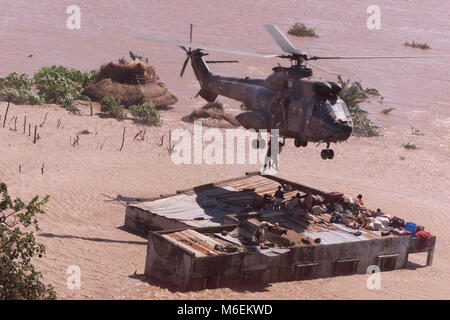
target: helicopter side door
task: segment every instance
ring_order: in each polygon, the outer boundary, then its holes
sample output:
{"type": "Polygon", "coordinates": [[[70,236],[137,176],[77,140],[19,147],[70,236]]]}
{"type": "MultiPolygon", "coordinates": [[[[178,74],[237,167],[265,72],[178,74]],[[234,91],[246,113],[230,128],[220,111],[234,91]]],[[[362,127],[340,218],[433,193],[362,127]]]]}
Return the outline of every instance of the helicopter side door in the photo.
{"type": "Polygon", "coordinates": [[[306,111],[301,100],[294,99],[289,101],[289,106],[287,120],[287,127],[288,131],[293,133],[297,136],[304,136],[305,122],[306,111]]]}

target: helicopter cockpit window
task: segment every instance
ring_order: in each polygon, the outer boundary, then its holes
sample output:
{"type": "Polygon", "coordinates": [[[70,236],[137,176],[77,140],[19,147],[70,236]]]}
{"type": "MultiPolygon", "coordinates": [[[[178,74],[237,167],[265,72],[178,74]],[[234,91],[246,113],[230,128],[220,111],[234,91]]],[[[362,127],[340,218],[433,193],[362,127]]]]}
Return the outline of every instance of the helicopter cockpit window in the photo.
{"type": "Polygon", "coordinates": [[[347,116],[344,107],[341,102],[337,102],[333,105],[331,105],[331,107],[337,120],[346,120],[347,118],[347,116]]]}

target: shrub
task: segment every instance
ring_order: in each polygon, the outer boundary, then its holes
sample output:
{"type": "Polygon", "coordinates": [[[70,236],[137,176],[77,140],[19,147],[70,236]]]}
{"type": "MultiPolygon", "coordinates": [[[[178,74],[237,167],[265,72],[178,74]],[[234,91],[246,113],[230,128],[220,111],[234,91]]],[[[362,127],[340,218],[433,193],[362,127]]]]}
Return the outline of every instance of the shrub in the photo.
{"type": "Polygon", "coordinates": [[[41,280],[41,273],[36,271],[31,261],[37,258],[41,258],[45,252],[45,246],[36,242],[33,231],[27,231],[30,227],[37,231],[39,230],[38,223],[36,217],[37,214],[43,214],[42,206],[49,201],[48,195],[41,200],[36,195],[27,205],[19,198],[12,200],[4,183],[0,183],[0,300],[37,299],[56,299],[56,294],[51,285],[46,286],[41,280]]]}
{"type": "Polygon", "coordinates": [[[129,55],[132,60],[141,60],[139,61],[146,63],[144,64],[149,64],[149,59],[145,57],[138,55],[131,51],[129,51],[129,55]]]}
{"type": "Polygon", "coordinates": [[[363,88],[359,82],[354,82],[350,83],[350,78],[343,82],[342,77],[338,76],[338,81],[342,88],[339,95],[343,101],[344,101],[348,108],[352,118],[354,126],[354,131],[355,135],[368,137],[380,135],[379,127],[372,122],[368,117],[368,112],[360,108],[359,103],[360,103],[367,99],[369,94],[375,95],[379,95],[379,93],[376,89],[370,88],[363,88]]]}
{"type": "Polygon", "coordinates": [[[114,99],[116,98],[109,96],[107,96],[102,99],[101,104],[101,111],[107,113],[120,121],[125,120],[126,116],[124,112],[124,107],[121,103],[120,99],[114,99]]]}
{"type": "Polygon", "coordinates": [[[409,43],[411,42],[405,42],[404,45],[407,46],[414,48],[426,49],[430,49],[431,47],[426,43],[422,43],[413,41],[413,42],[409,43]]]}
{"type": "Polygon", "coordinates": [[[297,36],[312,37],[318,37],[313,29],[306,27],[303,23],[297,22],[290,26],[288,33],[289,34],[297,36]]]}
{"type": "Polygon", "coordinates": [[[1,91],[0,95],[2,100],[9,100],[7,99],[11,98],[11,102],[18,104],[41,105],[46,101],[44,99],[33,93],[29,90],[23,89],[17,89],[9,88],[1,91]]]}
{"type": "Polygon", "coordinates": [[[29,75],[25,74],[20,75],[14,71],[7,76],[3,78],[0,78],[0,89],[12,88],[17,89],[22,89],[31,90],[31,89],[33,85],[33,79],[27,76],[29,75]]]}
{"type": "Polygon", "coordinates": [[[385,108],[380,112],[387,115],[388,114],[393,110],[396,108],[390,107],[389,108],[385,108]]]}
{"type": "Polygon", "coordinates": [[[153,102],[146,102],[146,103],[139,105],[134,105],[130,107],[130,112],[131,110],[132,115],[142,120],[147,124],[151,125],[155,125],[160,123],[160,115],[158,111],[156,110],[155,105],[153,102]]]}
{"type": "Polygon", "coordinates": [[[409,141],[407,144],[403,144],[403,146],[404,148],[409,150],[413,149],[417,149],[416,145],[415,144],[411,144],[409,141]]]}
{"type": "Polygon", "coordinates": [[[33,79],[26,74],[22,74],[20,75],[14,72],[3,78],[0,78],[0,100],[7,100],[11,97],[11,102],[18,104],[40,104],[44,103],[44,99],[35,94],[31,91],[33,84],[33,79]]]}
{"type": "Polygon", "coordinates": [[[67,94],[64,99],[63,104],[64,108],[71,113],[79,115],[80,113],[80,109],[75,106],[75,99],[71,94],[67,94]]]}
{"type": "Polygon", "coordinates": [[[74,97],[78,97],[82,88],[86,86],[95,74],[95,71],[87,72],[81,72],[81,71],[60,66],[52,65],[54,66],[41,68],[34,76],[34,80],[39,96],[43,97],[47,103],[52,103],[63,104],[66,96],[70,94],[74,97]]]}

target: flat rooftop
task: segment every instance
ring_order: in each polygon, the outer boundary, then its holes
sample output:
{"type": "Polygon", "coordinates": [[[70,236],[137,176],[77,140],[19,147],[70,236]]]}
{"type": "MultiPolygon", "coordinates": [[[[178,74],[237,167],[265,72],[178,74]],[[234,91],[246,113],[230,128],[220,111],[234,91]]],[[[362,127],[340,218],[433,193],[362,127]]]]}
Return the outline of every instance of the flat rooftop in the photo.
{"type": "MultiPolygon", "coordinates": [[[[157,198],[142,202],[128,204],[128,208],[139,210],[139,214],[134,214],[128,209],[126,214],[133,217],[125,221],[125,225],[133,229],[139,227],[136,231],[145,232],[157,229],[154,228],[138,226],[130,221],[130,219],[137,219],[145,225],[147,216],[157,216],[163,219],[181,223],[191,227],[197,227],[218,226],[224,223],[225,216],[234,213],[238,213],[255,199],[262,198],[264,194],[269,194],[273,195],[280,183],[289,184],[293,190],[285,193],[285,198],[292,198],[297,192],[304,193],[308,193],[322,194],[322,191],[271,176],[261,175],[254,173],[247,174],[247,176],[204,185],[185,190],[179,190],[175,194],[163,195],[157,198]]],[[[171,227],[159,229],[177,229],[180,225],[175,224],[171,227]]]]}

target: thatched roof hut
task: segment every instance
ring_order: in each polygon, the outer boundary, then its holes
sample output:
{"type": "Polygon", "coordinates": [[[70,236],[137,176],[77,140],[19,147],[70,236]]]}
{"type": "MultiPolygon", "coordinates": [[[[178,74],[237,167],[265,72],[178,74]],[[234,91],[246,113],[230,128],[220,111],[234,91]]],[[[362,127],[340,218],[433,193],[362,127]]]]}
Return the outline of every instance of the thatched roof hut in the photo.
{"type": "Polygon", "coordinates": [[[126,106],[143,103],[149,101],[154,102],[157,107],[167,106],[177,103],[177,98],[169,92],[162,82],[158,81],[159,79],[153,67],[139,60],[128,62],[122,59],[117,63],[111,62],[102,66],[90,84],[83,89],[82,94],[89,96],[93,101],[100,101],[106,96],[111,96],[119,100],[126,106]]]}

